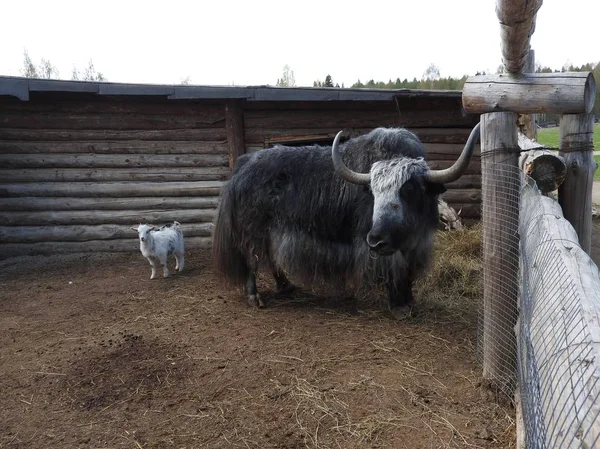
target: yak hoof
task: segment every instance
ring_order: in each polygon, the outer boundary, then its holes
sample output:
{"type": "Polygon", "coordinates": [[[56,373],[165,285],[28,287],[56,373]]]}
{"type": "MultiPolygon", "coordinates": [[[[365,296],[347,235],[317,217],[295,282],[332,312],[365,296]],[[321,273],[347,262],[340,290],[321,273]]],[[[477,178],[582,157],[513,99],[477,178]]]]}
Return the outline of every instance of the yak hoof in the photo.
{"type": "Polygon", "coordinates": [[[265,305],[262,299],[258,293],[253,295],[248,295],[247,300],[248,304],[253,307],[257,307],[261,308],[265,306],[265,305]]]}
{"type": "Polygon", "coordinates": [[[411,317],[412,316],[412,312],[413,306],[412,304],[408,305],[405,305],[393,307],[390,308],[390,311],[395,319],[399,321],[405,320],[411,317]]]}

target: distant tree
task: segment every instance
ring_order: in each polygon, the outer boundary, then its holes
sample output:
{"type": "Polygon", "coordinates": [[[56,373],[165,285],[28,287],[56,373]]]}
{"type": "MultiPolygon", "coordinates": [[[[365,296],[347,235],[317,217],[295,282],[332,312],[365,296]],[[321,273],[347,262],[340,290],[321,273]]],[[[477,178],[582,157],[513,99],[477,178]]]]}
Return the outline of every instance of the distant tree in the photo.
{"type": "Polygon", "coordinates": [[[187,77],[181,79],[180,84],[183,85],[187,85],[191,84],[191,78],[189,76],[185,76],[187,77]]]}
{"type": "Polygon", "coordinates": [[[58,79],[59,73],[56,67],[53,66],[49,60],[42,58],[40,65],[36,67],[29,55],[27,50],[24,50],[24,58],[23,67],[21,71],[22,76],[32,78],[58,79]]]}
{"type": "Polygon", "coordinates": [[[87,67],[81,72],[75,67],[73,68],[71,80],[93,81],[107,81],[103,74],[95,69],[94,65],[91,59],[90,59],[87,67]]]}
{"type": "Polygon", "coordinates": [[[296,86],[294,71],[286,64],[283,68],[283,73],[281,78],[278,78],[277,83],[276,85],[280,87],[292,87],[296,86]]]}
{"type": "Polygon", "coordinates": [[[325,81],[323,85],[323,87],[334,87],[333,81],[331,75],[328,74],[325,79],[325,81]]]}

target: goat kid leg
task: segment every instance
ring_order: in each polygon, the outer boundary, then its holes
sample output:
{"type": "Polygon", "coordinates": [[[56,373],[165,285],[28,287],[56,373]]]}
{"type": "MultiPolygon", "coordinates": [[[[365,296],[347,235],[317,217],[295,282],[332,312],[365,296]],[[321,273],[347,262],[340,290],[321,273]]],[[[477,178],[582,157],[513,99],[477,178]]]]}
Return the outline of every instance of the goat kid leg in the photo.
{"type": "Polygon", "coordinates": [[[160,263],[163,267],[163,276],[164,278],[169,277],[170,273],[168,267],[168,263],[167,256],[165,255],[159,259],[160,261],[160,263]]]}
{"type": "Polygon", "coordinates": [[[175,269],[180,272],[183,270],[184,266],[184,254],[182,253],[176,253],[175,256],[176,261],[176,265],[175,269]]]}
{"type": "Polygon", "coordinates": [[[151,266],[152,271],[151,276],[151,280],[156,278],[156,262],[154,258],[148,258],[149,262],[151,266]]]}

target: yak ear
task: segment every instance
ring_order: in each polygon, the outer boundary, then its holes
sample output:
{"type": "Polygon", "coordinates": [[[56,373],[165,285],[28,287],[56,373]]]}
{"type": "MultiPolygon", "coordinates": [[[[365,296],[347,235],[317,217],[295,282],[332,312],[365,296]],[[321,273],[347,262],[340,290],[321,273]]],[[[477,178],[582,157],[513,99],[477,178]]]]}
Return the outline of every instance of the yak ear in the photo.
{"type": "Polygon", "coordinates": [[[446,187],[442,184],[433,182],[428,182],[427,180],[426,185],[426,192],[430,194],[437,195],[443,194],[443,193],[447,191],[446,187]]]}

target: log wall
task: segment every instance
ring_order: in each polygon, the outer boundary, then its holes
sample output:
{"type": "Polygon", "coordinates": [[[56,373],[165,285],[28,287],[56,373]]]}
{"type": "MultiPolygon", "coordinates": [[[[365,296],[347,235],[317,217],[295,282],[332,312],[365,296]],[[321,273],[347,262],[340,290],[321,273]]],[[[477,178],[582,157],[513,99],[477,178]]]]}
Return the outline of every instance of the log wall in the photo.
{"type": "MultiPolygon", "coordinates": [[[[341,128],[355,135],[366,133],[378,126],[403,126],[415,132],[424,142],[431,168],[447,168],[458,156],[479,116],[463,114],[460,97],[437,97],[433,95],[401,97],[393,101],[259,101],[216,99],[174,100],[163,97],[127,97],[47,92],[37,92],[27,102],[10,97],[0,97],[0,258],[60,252],[138,251],[137,235],[128,226],[146,222],[161,224],[175,220],[182,224],[188,248],[208,246],[220,188],[228,176],[235,156],[280,143],[330,143],[341,128]]],[[[481,198],[480,160],[478,150],[466,174],[450,186],[443,198],[466,218],[479,218],[481,198]]]]}
{"type": "Polygon", "coordinates": [[[131,225],[147,222],[161,224],[178,220],[182,225],[188,248],[208,246],[220,187],[229,174],[224,106],[216,102],[188,103],[151,98],[123,99],[115,98],[57,99],[47,94],[39,94],[27,101],[4,97],[0,98],[0,257],[67,252],[138,251],[137,234],[129,229],[131,225]]]}

